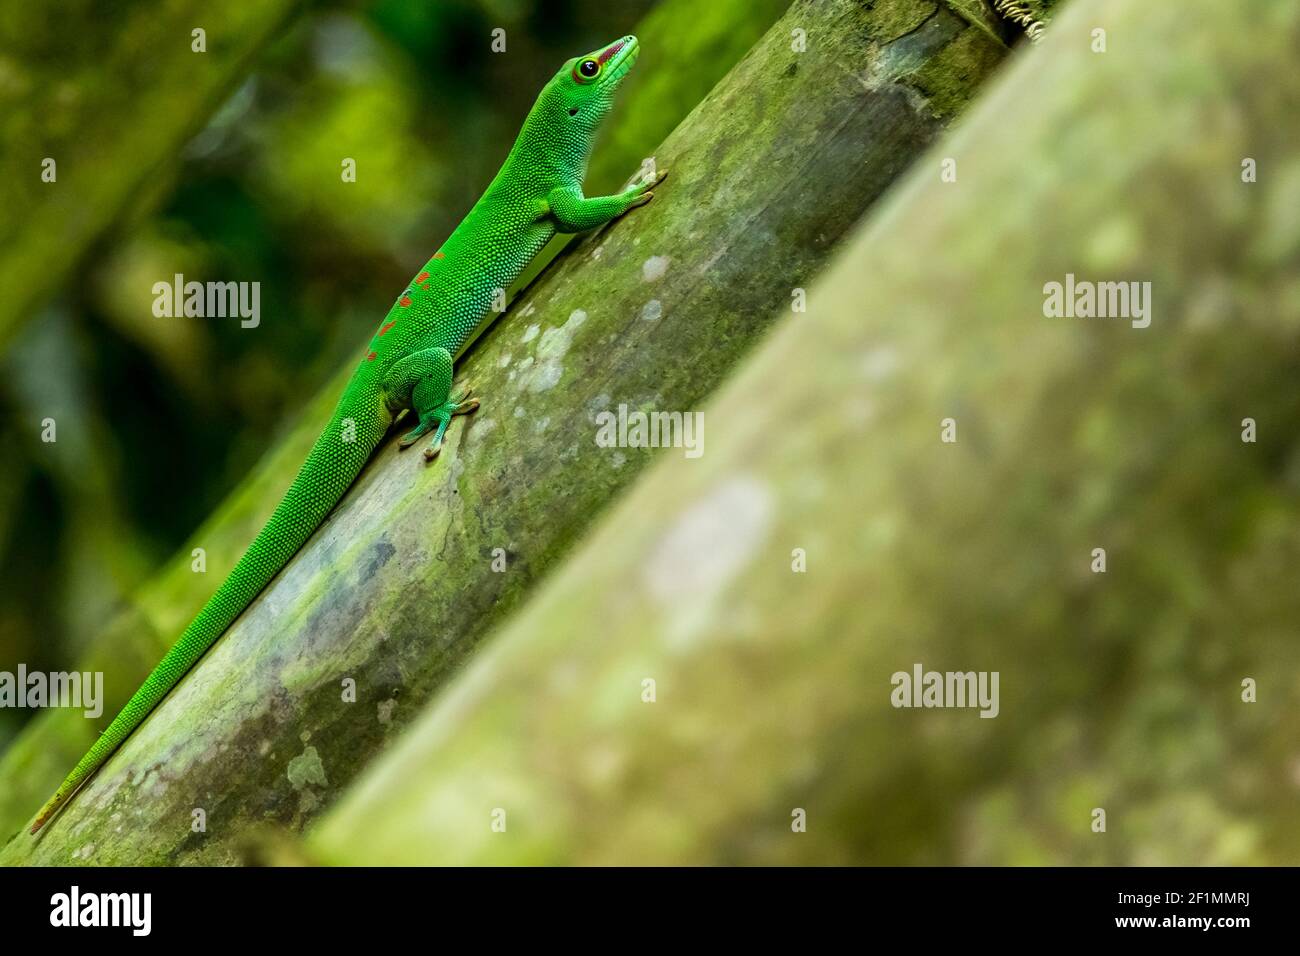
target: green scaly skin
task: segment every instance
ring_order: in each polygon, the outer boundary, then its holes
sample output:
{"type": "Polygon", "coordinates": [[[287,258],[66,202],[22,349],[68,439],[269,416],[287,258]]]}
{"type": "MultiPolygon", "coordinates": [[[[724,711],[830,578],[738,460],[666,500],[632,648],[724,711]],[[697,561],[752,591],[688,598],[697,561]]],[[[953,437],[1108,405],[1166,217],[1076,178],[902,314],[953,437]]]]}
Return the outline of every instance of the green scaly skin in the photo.
{"type": "Polygon", "coordinates": [[[613,196],[585,198],[581,188],[596,130],[612,106],[614,92],[638,56],[637,38],[629,36],[566,63],[542,90],[502,168],[478,202],[404,292],[381,323],[329,421],[281,502],[226,580],[39,813],[30,829],[34,834],[111,755],[307,541],[352,484],[397,416],[409,407],[418,424],[399,443],[404,449],[429,432],[435,433],[424,459],[436,457],[452,416],[473,411],[479,405],[466,391],[452,397],[453,362],[494,317],[492,306],[554,234],[592,229],[652,199],[651,188],[663,180],[665,173],[613,196]]]}

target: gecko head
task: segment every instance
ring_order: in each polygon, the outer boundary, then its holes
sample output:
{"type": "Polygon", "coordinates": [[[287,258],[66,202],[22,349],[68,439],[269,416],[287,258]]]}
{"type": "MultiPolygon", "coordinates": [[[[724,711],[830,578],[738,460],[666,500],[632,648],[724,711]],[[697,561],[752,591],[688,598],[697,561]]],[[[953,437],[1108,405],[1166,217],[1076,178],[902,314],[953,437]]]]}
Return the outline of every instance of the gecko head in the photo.
{"type": "Polygon", "coordinates": [[[539,99],[539,106],[544,107],[548,121],[571,133],[573,138],[581,142],[590,138],[612,106],[615,92],[639,55],[639,46],[636,36],[628,35],[566,62],[548,84],[539,99]]]}

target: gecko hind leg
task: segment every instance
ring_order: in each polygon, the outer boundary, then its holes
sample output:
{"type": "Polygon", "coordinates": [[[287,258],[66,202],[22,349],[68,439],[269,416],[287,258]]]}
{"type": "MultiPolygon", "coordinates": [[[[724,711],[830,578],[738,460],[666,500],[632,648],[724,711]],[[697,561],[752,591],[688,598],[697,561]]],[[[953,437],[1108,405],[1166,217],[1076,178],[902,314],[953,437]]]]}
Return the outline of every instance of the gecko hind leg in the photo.
{"type": "Polygon", "coordinates": [[[440,449],[442,440],[452,417],[474,411],[478,406],[478,401],[472,398],[468,387],[455,397],[451,396],[453,370],[451,354],[445,348],[431,348],[412,353],[399,360],[389,371],[383,383],[383,393],[391,410],[409,407],[415,412],[417,425],[399,440],[399,449],[408,448],[430,431],[434,432],[433,446],[425,454],[426,460],[432,460],[440,449]]]}
{"type": "Polygon", "coordinates": [[[399,441],[399,447],[405,449],[438,424],[436,413],[448,401],[452,383],[452,357],[445,348],[432,348],[414,352],[397,361],[387,373],[382,384],[382,392],[390,411],[395,415],[408,406],[415,413],[417,425],[399,441]]]}

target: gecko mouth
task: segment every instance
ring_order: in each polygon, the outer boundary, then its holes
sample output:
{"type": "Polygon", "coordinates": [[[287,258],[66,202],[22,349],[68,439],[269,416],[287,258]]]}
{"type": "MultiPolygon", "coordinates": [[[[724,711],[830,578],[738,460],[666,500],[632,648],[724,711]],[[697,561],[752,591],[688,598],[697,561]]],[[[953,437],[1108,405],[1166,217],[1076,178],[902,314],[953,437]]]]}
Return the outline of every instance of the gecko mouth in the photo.
{"type": "Polygon", "coordinates": [[[606,67],[598,85],[603,87],[617,85],[632,67],[639,54],[639,44],[636,37],[629,35],[612,44],[602,52],[599,59],[606,67]]]}

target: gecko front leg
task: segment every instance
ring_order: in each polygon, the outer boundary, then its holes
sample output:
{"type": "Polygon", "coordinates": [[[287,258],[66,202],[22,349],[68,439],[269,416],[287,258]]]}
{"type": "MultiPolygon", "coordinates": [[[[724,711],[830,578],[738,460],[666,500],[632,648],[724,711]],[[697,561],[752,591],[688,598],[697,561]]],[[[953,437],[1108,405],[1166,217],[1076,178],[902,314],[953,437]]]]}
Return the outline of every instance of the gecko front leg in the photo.
{"type": "Polygon", "coordinates": [[[571,233],[589,230],[604,224],[632,209],[647,203],[653,198],[653,188],[663,182],[667,175],[667,170],[660,170],[652,180],[636,184],[617,194],[598,197],[585,197],[579,186],[560,186],[550,191],[546,197],[544,209],[554,219],[558,232],[571,233]]]}

